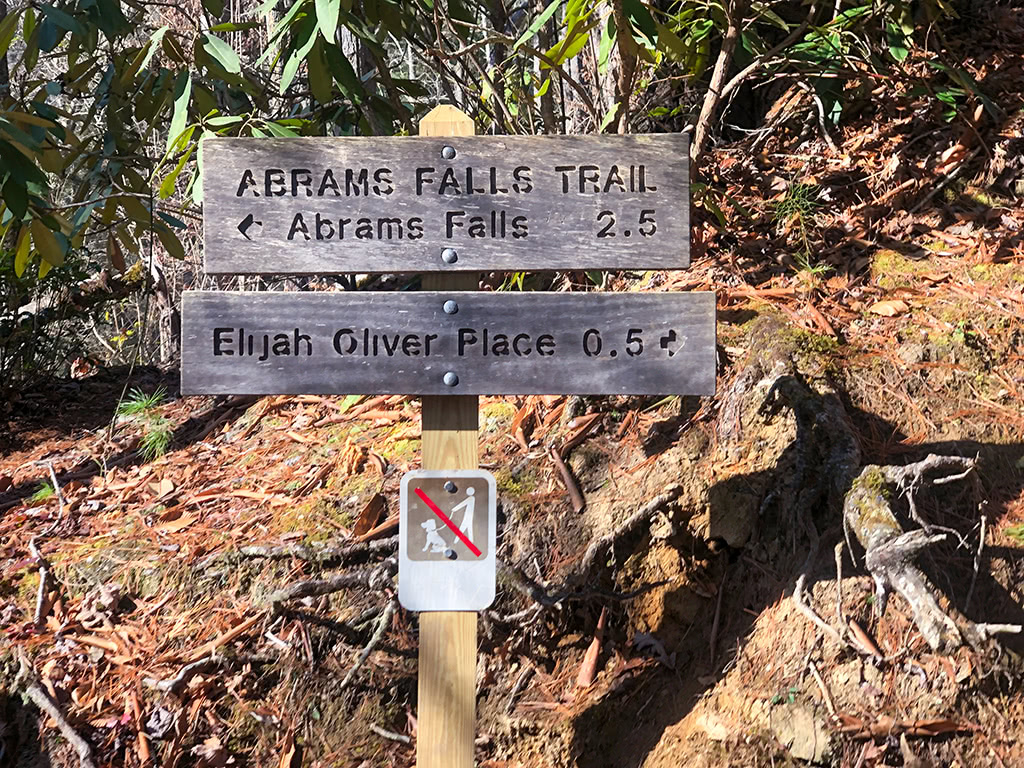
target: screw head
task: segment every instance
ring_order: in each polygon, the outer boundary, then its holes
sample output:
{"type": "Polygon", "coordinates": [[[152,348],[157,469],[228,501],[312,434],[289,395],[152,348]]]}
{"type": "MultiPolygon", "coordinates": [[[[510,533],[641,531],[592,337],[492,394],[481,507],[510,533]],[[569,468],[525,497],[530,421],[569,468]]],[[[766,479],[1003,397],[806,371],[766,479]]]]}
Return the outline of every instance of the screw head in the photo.
{"type": "Polygon", "coordinates": [[[454,493],[457,491],[457,487],[454,482],[449,480],[443,486],[446,491],[450,493],[454,493]]]}
{"type": "Polygon", "coordinates": [[[456,386],[459,382],[459,378],[457,374],[451,371],[449,371],[444,374],[443,379],[443,383],[447,386],[452,387],[456,386]]]}
{"type": "Polygon", "coordinates": [[[458,556],[456,552],[453,549],[449,548],[444,551],[445,557],[451,560],[455,560],[458,556]]]}
{"type": "Polygon", "coordinates": [[[441,154],[443,158],[447,160],[451,160],[455,158],[457,154],[455,148],[449,145],[447,145],[442,148],[441,154]]]}
{"type": "Polygon", "coordinates": [[[456,263],[458,259],[458,255],[456,250],[450,247],[442,249],[441,260],[447,264],[452,264],[456,263]]]}
{"type": "Polygon", "coordinates": [[[457,313],[459,309],[457,302],[453,300],[446,300],[443,305],[443,311],[447,314],[453,315],[457,313]]]}

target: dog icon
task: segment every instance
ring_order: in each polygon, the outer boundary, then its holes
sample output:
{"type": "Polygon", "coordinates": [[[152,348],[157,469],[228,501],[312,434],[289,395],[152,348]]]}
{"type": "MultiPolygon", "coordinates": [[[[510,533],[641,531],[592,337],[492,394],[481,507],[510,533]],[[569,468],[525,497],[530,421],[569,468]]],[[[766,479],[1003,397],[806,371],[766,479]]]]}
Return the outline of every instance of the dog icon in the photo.
{"type": "Polygon", "coordinates": [[[428,550],[432,553],[443,553],[448,549],[448,545],[438,532],[436,522],[431,519],[421,523],[421,527],[426,531],[426,542],[422,551],[426,552],[428,550]]]}

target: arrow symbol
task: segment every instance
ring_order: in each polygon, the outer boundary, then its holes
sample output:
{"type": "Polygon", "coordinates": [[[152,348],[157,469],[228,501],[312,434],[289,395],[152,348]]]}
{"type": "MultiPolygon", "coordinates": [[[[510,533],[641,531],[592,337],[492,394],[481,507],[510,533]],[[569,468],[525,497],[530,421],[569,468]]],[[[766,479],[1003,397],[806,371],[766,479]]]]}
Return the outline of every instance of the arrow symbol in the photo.
{"type": "MultiPolygon", "coordinates": [[[[663,349],[668,350],[668,356],[672,358],[679,348],[673,349],[668,348],[670,344],[677,341],[677,335],[675,330],[669,330],[669,332],[660,338],[660,347],[663,349]]],[[[686,341],[686,337],[684,336],[679,339],[678,347],[682,347],[686,341]]]]}
{"type": "Polygon", "coordinates": [[[240,233],[248,240],[253,240],[247,233],[250,228],[253,224],[262,229],[262,221],[255,220],[253,214],[249,213],[242,221],[237,228],[240,233]]]}

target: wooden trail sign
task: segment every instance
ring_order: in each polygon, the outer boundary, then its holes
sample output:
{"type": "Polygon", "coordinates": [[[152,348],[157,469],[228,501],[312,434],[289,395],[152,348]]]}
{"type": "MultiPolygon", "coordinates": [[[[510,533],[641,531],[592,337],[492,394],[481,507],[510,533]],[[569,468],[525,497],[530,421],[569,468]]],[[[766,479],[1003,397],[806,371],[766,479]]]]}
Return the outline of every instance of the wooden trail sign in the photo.
{"type": "Polygon", "coordinates": [[[564,136],[320,138],[274,139],[216,138],[204,141],[204,254],[207,273],[265,273],[298,274],[397,272],[646,268],[677,269],[689,267],[689,138],[681,134],[617,136],[564,136]]]}
{"type": "Polygon", "coordinates": [[[713,394],[715,389],[715,298],[712,292],[664,293],[437,292],[389,293],[357,292],[322,293],[304,292],[190,292],[183,297],[182,392],[190,394],[553,394],[713,394]]]}
{"type": "MultiPolygon", "coordinates": [[[[419,138],[212,139],[204,143],[205,265],[209,273],[308,274],[395,272],[425,272],[420,293],[255,293],[187,292],[183,298],[182,391],[187,394],[422,393],[422,505],[403,509],[405,527],[413,517],[424,530],[403,531],[399,596],[420,607],[475,608],[490,601],[494,586],[462,602],[422,603],[405,568],[443,569],[437,579],[443,586],[451,553],[465,565],[487,565],[493,586],[496,518],[493,479],[472,489],[487,499],[488,515],[469,519],[466,487],[449,492],[443,479],[478,477],[478,394],[713,394],[715,386],[715,301],[713,293],[603,294],[477,293],[479,271],[633,268],[676,269],[689,267],[689,140],[683,135],[632,136],[474,137],[473,120],[453,107],[440,105],[421,121],[419,138]],[[457,509],[464,513],[439,555],[427,534],[430,509],[441,522],[457,509]],[[456,527],[470,543],[455,544],[456,527]]],[[[424,610],[419,616],[417,768],[471,768],[474,764],[476,614],[471,610],[424,610]]]]}

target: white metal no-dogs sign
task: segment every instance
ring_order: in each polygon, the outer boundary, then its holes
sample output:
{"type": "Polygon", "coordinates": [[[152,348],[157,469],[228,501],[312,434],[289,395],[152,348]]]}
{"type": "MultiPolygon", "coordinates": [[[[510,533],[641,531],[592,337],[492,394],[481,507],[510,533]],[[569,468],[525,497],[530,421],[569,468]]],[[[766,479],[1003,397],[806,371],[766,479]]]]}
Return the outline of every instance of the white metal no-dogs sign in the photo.
{"type": "Polygon", "coordinates": [[[489,607],[495,596],[496,485],[492,474],[482,470],[418,470],[407,473],[402,479],[400,495],[399,562],[399,599],[402,606],[413,611],[479,611],[489,607]]]}

